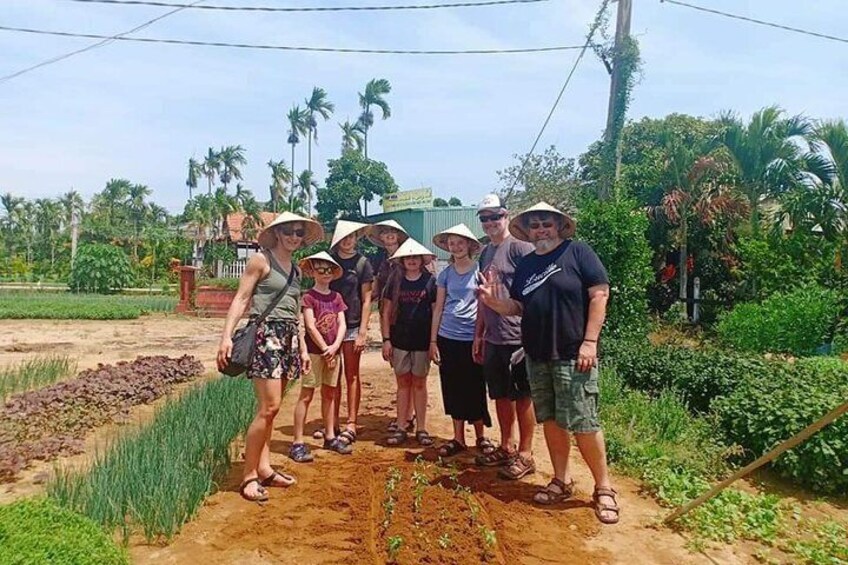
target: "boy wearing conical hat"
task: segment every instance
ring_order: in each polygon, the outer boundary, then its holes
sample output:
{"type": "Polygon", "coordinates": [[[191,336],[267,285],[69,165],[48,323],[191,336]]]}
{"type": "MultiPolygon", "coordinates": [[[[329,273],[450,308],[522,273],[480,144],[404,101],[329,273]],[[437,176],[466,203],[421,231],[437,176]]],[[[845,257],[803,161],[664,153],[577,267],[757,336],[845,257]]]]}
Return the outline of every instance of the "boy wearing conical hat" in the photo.
{"type": "Polygon", "coordinates": [[[340,294],[331,290],[329,284],[342,276],[342,268],[327,252],[321,252],[301,260],[299,265],[304,275],[314,279],[314,286],[302,296],[302,309],[306,331],[305,344],[311,360],[312,370],[310,374],[302,378],[301,389],[294,413],[294,439],[289,455],[295,462],[310,462],[313,458],[304,440],[304,427],[308,410],[316,388],[320,387],[322,417],[324,424],[324,448],[342,454],[351,454],[352,447],[345,444],[336,436],[334,414],[337,381],[336,370],[339,360],[339,353],[346,328],[344,312],[348,310],[340,294]]]}

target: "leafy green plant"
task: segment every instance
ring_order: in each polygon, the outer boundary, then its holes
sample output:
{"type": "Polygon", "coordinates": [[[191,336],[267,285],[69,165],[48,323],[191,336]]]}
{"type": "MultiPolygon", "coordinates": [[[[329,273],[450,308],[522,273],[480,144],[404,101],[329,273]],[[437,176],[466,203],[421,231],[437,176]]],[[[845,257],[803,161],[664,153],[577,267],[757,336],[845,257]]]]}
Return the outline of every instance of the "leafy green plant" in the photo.
{"type": "Polygon", "coordinates": [[[388,537],[387,543],[387,547],[388,559],[390,563],[396,562],[398,555],[404,544],[404,540],[402,536],[398,535],[388,537]]]}
{"type": "MultiPolygon", "coordinates": [[[[773,372],[766,380],[753,375],[739,375],[739,383],[735,391],[727,397],[716,400],[714,407],[717,421],[728,440],[744,447],[747,460],[758,457],[803,429],[848,398],[848,364],[836,358],[810,358],[783,365],[783,370],[773,372]]],[[[817,492],[843,494],[848,492],[848,421],[841,417],[798,446],[778,457],[771,465],[781,475],[817,492]]]]}
{"type": "Polygon", "coordinates": [[[59,469],[56,477],[48,486],[48,495],[60,505],[82,513],[110,530],[120,528],[126,541],[132,532],[140,530],[147,540],[170,539],[194,516],[205,498],[217,488],[216,481],[227,473],[231,463],[231,441],[249,425],[254,413],[254,400],[247,380],[220,378],[184,394],[180,399],[171,401],[158,411],[151,425],[121,436],[105,453],[100,455],[88,471],[59,469]]]}
{"type": "Polygon", "coordinates": [[[124,319],[135,319],[146,313],[157,312],[173,312],[178,298],[171,296],[145,296],[82,294],[35,292],[1,292],[0,297],[0,319],[96,319],[101,320],[124,319]]]}
{"type": "Polygon", "coordinates": [[[81,565],[124,565],[130,563],[127,554],[116,545],[99,525],[46,499],[27,499],[7,505],[0,505],[0,563],[20,564],[39,563],[71,563],[81,565]]]}
{"type": "Polygon", "coordinates": [[[76,371],[77,363],[66,356],[43,356],[24,361],[17,365],[0,370],[0,400],[4,401],[13,394],[49,385],[73,375],[76,371]]]}
{"type": "Polygon", "coordinates": [[[814,286],[805,286],[786,293],[776,293],[759,304],[751,303],[737,305],[733,310],[720,317],[716,330],[720,341],[740,351],[789,353],[796,355],[808,355],[832,338],[840,310],[836,291],[814,286]]]}
{"type": "Polygon", "coordinates": [[[236,278],[204,278],[197,281],[196,286],[201,287],[205,286],[225,290],[237,290],[239,285],[240,279],[236,278]]]}
{"type": "Polygon", "coordinates": [[[69,287],[77,292],[92,292],[107,294],[129,286],[132,281],[133,273],[129,258],[119,247],[105,244],[91,243],[81,245],[78,251],[70,274],[69,287]]]}
{"type": "Polygon", "coordinates": [[[450,547],[452,543],[451,539],[448,533],[443,533],[437,540],[438,545],[443,549],[446,549],[450,547]]]}

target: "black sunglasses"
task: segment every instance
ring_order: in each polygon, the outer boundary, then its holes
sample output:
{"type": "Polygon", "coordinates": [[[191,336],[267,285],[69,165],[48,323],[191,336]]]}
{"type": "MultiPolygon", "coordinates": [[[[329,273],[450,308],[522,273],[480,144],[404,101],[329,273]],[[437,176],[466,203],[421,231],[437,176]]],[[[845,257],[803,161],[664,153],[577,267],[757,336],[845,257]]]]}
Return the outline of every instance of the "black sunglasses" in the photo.
{"type": "Polygon", "coordinates": [[[479,216],[479,221],[482,223],[494,222],[499,220],[503,218],[506,214],[501,213],[494,215],[483,215],[479,216]]]}
{"type": "Polygon", "coordinates": [[[528,229],[534,230],[542,228],[549,229],[554,226],[554,222],[550,220],[543,220],[538,222],[534,221],[530,221],[527,225],[528,229]]]}
{"type": "Polygon", "coordinates": [[[313,271],[314,273],[323,275],[328,274],[332,274],[333,272],[333,267],[329,266],[320,266],[316,267],[313,267],[313,271]]]}
{"type": "Polygon", "coordinates": [[[293,228],[286,226],[280,228],[280,231],[286,236],[290,236],[294,235],[301,238],[305,236],[306,231],[302,228],[293,228]]]}

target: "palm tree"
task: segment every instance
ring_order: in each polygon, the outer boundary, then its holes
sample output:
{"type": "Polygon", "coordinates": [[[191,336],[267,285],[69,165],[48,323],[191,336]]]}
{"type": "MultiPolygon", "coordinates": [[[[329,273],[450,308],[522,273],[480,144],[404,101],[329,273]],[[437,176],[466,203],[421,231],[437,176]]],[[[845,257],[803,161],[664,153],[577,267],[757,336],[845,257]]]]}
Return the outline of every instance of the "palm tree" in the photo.
{"type": "Polygon", "coordinates": [[[55,258],[58,235],[61,228],[61,212],[59,202],[49,199],[36,199],[34,202],[35,223],[34,230],[40,244],[46,244],[49,248],[50,252],[51,268],[55,265],[55,258]]]}
{"type": "Polygon", "coordinates": [[[23,200],[18,208],[17,215],[19,224],[22,228],[21,232],[25,243],[26,255],[26,260],[30,265],[33,261],[33,246],[35,241],[37,221],[36,217],[37,213],[37,207],[33,201],[23,200]]]}
{"type": "Polygon", "coordinates": [[[214,228],[214,233],[216,237],[223,233],[223,225],[228,215],[239,210],[240,206],[234,196],[229,195],[224,187],[218,187],[213,195],[213,199],[216,222],[214,228]]]}
{"type": "Polygon", "coordinates": [[[285,197],[285,187],[292,182],[292,174],[282,159],[278,162],[269,159],[268,165],[271,170],[271,180],[270,191],[272,212],[277,212],[281,209],[279,207],[285,197]]]}
{"type": "Polygon", "coordinates": [[[338,123],[342,131],[342,153],[352,150],[362,151],[364,143],[363,132],[359,122],[352,124],[348,120],[343,123],[338,123]]]}
{"type": "Polygon", "coordinates": [[[764,198],[778,195],[796,185],[802,175],[804,161],[803,157],[809,150],[807,139],[812,133],[812,123],[801,115],[783,118],[784,111],[776,106],[769,106],[755,113],[747,125],[734,115],[725,113],[719,120],[725,128],[721,139],[729,151],[738,177],[740,188],[747,197],[752,211],[751,218],[752,228],[757,232],[760,227],[759,209],[764,198]]]}
{"type": "MultiPolygon", "coordinates": [[[[300,109],[300,106],[294,105],[287,115],[290,127],[287,141],[292,147],[292,170],[294,170],[295,160],[295,147],[300,141],[300,136],[307,134],[307,119],[308,115],[307,111],[300,109]]],[[[292,184],[291,191],[293,195],[294,186],[292,184]]]]}
{"type": "Polygon", "coordinates": [[[311,213],[311,204],[314,191],[318,189],[317,182],[313,179],[311,171],[305,170],[297,177],[297,184],[299,185],[300,189],[299,197],[305,201],[307,205],[307,213],[311,213]]]}
{"type": "Polygon", "coordinates": [[[195,245],[194,254],[195,261],[202,262],[202,252],[208,239],[211,237],[210,233],[214,226],[216,219],[214,198],[210,195],[198,195],[187,203],[184,215],[186,219],[194,228],[194,241],[195,245]]]}
{"type": "Polygon", "coordinates": [[[312,153],[312,142],[317,142],[317,122],[315,114],[319,114],[325,121],[329,119],[335,108],[334,104],[327,99],[327,94],[324,89],[314,86],[311,97],[305,100],[305,106],[308,114],[306,122],[308,133],[308,170],[312,171],[311,163],[312,153]]]}
{"type": "Polygon", "coordinates": [[[391,110],[389,105],[384,96],[391,92],[391,85],[387,79],[372,79],[366,85],[364,93],[359,93],[359,104],[363,111],[357,123],[364,135],[364,153],[367,160],[368,156],[368,133],[375,119],[371,110],[371,106],[376,106],[381,110],[382,118],[385,120],[391,116],[391,110]]]}
{"type": "Polygon", "coordinates": [[[185,183],[189,190],[189,200],[193,197],[192,191],[198,187],[199,177],[203,174],[203,170],[200,164],[194,158],[190,158],[188,162],[188,171],[187,178],[185,183]]]}
{"type": "Polygon", "coordinates": [[[59,201],[63,210],[63,219],[64,225],[68,230],[72,225],[74,220],[74,216],[82,213],[84,205],[83,199],[76,190],[71,189],[59,198],[59,201]]]}
{"type": "Polygon", "coordinates": [[[98,207],[105,208],[107,215],[107,222],[110,227],[114,227],[116,213],[116,209],[121,207],[125,204],[132,185],[127,179],[110,179],[103,191],[96,196],[97,203],[98,207]]]}
{"type": "Polygon", "coordinates": [[[20,225],[20,217],[21,207],[24,202],[24,198],[14,196],[8,192],[0,196],[0,202],[5,212],[2,225],[4,236],[6,242],[9,255],[14,255],[16,237],[15,233],[20,225]]]}
{"type": "Polygon", "coordinates": [[[145,201],[146,197],[150,196],[151,191],[147,186],[139,184],[134,184],[129,187],[127,195],[127,203],[130,215],[133,221],[133,257],[134,261],[138,262],[138,244],[143,220],[148,211],[148,205],[145,201]]]}
{"type": "Polygon", "coordinates": [[[233,179],[238,180],[242,180],[242,173],[239,166],[245,166],[247,161],[244,155],[245,149],[240,145],[230,146],[222,147],[218,155],[220,166],[220,179],[226,191],[228,185],[233,179]]]}
{"type": "Polygon", "coordinates": [[[255,240],[259,232],[263,227],[263,220],[261,215],[262,209],[258,202],[250,195],[243,203],[244,218],[242,222],[242,232],[244,239],[251,240],[255,240]]]}
{"type": "Polygon", "coordinates": [[[251,199],[255,199],[252,193],[249,189],[244,188],[241,183],[236,183],[236,190],[234,196],[239,208],[243,210],[246,202],[251,199]]]}
{"type": "Polygon", "coordinates": [[[221,164],[219,154],[214,151],[212,147],[209,147],[207,154],[201,166],[200,172],[207,178],[208,184],[208,192],[207,194],[211,196],[215,177],[220,174],[221,164]]]}

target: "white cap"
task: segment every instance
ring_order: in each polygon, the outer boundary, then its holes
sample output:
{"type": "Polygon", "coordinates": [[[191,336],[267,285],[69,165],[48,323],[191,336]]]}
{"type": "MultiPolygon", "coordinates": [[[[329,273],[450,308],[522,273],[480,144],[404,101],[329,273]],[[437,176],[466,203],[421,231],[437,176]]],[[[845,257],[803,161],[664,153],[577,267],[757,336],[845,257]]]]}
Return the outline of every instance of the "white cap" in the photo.
{"type": "Polygon", "coordinates": [[[497,194],[486,194],[480,202],[477,208],[478,212],[489,209],[497,209],[499,210],[504,208],[500,198],[497,194]]]}

